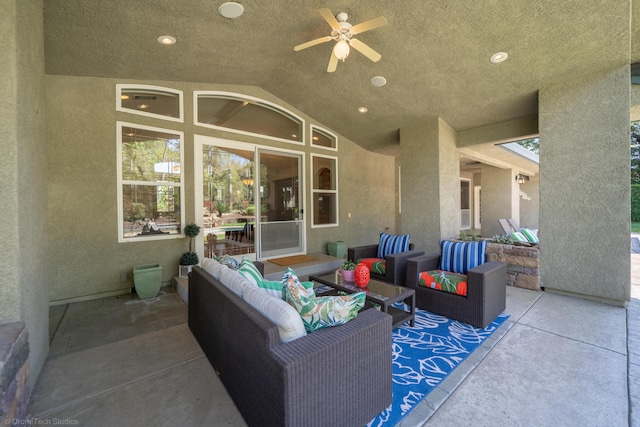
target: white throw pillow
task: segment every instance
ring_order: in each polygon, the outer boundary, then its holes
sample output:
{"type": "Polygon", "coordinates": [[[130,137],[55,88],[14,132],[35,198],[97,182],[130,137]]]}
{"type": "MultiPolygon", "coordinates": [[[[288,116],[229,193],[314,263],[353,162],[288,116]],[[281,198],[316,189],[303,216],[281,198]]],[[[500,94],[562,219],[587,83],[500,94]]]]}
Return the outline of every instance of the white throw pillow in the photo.
{"type": "Polygon", "coordinates": [[[277,326],[280,337],[283,342],[290,342],[307,334],[301,318],[297,311],[286,302],[280,299],[274,297],[264,290],[256,287],[251,287],[245,291],[244,300],[277,326]]]}
{"type": "Polygon", "coordinates": [[[210,274],[217,280],[220,280],[220,274],[223,268],[229,268],[216,260],[209,258],[204,258],[201,264],[201,267],[210,274]]]}
{"type": "Polygon", "coordinates": [[[250,282],[235,270],[228,268],[226,268],[221,270],[220,277],[220,282],[228,288],[238,296],[242,298],[247,289],[256,287],[250,283],[250,282]]]}

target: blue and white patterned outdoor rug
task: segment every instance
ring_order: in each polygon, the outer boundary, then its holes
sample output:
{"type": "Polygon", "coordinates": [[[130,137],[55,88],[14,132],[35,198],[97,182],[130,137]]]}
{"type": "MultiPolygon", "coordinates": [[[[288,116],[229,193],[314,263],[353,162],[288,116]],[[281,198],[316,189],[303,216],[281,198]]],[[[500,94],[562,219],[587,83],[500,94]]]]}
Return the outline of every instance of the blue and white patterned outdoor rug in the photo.
{"type": "Polygon", "coordinates": [[[465,323],[460,322],[416,308],[414,327],[410,327],[408,323],[395,329],[392,334],[393,346],[393,400],[391,405],[370,422],[367,426],[375,427],[382,426],[394,426],[410,413],[413,409],[494,332],[509,316],[501,313],[486,329],[477,329],[465,323]]]}

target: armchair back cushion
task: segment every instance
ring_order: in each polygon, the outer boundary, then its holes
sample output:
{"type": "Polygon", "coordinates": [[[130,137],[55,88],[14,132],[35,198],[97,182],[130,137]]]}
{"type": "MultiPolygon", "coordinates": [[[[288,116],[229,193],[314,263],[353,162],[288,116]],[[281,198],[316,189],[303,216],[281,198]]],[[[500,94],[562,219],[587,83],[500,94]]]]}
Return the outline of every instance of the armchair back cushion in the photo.
{"type": "Polygon", "coordinates": [[[405,252],[409,250],[409,245],[410,235],[390,235],[380,231],[380,238],[378,247],[377,258],[385,259],[388,255],[398,253],[405,252]]]}
{"type": "Polygon", "coordinates": [[[485,257],[487,242],[486,240],[475,242],[459,242],[444,240],[440,240],[441,247],[440,270],[461,274],[467,274],[468,270],[485,263],[485,257]]]}

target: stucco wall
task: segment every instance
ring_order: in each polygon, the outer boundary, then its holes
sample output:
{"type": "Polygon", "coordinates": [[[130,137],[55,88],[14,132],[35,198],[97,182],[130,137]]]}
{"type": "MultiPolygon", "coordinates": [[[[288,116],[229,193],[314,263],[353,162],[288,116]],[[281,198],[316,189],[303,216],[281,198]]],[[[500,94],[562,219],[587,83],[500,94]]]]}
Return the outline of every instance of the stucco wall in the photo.
{"type": "Polygon", "coordinates": [[[629,87],[630,75],[628,65],[610,72],[546,88],[539,92],[540,114],[540,238],[540,263],[542,280],[546,289],[581,294],[618,303],[630,300],[630,247],[629,238],[630,226],[629,87]]]}
{"type": "Polygon", "coordinates": [[[520,190],[524,192],[526,199],[521,196],[519,202],[520,214],[519,223],[520,227],[524,227],[534,229],[539,229],[539,176],[535,176],[525,183],[520,185],[520,190]]]}
{"type": "Polygon", "coordinates": [[[459,216],[460,208],[459,159],[456,147],[456,135],[454,130],[440,118],[435,117],[420,124],[401,129],[401,142],[400,146],[402,169],[401,185],[402,191],[402,232],[411,234],[411,241],[416,244],[416,248],[431,251],[439,251],[439,238],[459,235],[460,220],[459,216]]]}
{"type": "MultiPolygon", "coordinates": [[[[49,261],[51,280],[51,301],[56,301],[113,294],[132,288],[131,271],[135,265],[158,261],[163,268],[163,281],[168,284],[177,271],[180,254],[188,248],[187,239],[118,243],[116,184],[116,121],[123,121],[184,132],[185,206],[187,224],[195,220],[193,171],[194,161],[193,143],[195,134],[230,139],[306,152],[305,160],[310,163],[310,152],[335,156],[336,152],[263,139],[194,126],[192,92],[196,90],[222,90],[255,96],[281,105],[305,118],[307,128],[312,123],[325,127],[260,88],[179,82],[121,80],[91,77],[48,76],[47,81],[47,133],[49,141],[47,147],[49,178],[48,224],[51,246],[49,261]],[[184,91],[185,123],[177,123],[115,111],[116,83],[137,83],[168,87],[184,91]],[[121,272],[129,273],[129,282],[120,282],[121,272]]],[[[311,229],[307,220],[307,252],[326,251],[326,242],[333,240],[343,240],[352,245],[377,242],[379,230],[395,231],[395,157],[367,152],[338,134],[339,227],[311,229]]],[[[311,207],[310,180],[306,180],[306,209],[311,207]]],[[[306,171],[312,170],[308,162],[306,171]]]]}
{"type": "Polygon", "coordinates": [[[3,201],[0,208],[0,232],[2,236],[2,262],[0,266],[2,281],[0,288],[0,323],[19,320],[25,322],[29,338],[30,386],[34,384],[45,360],[48,350],[48,301],[46,260],[48,255],[46,225],[46,184],[44,116],[44,57],[42,11],[42,1],[0,0],[0,36],[4,42],[0,44],[0,100],[0,126],[3,130],[3,136],[0,140],[3,155],[0,159],[0,195],[3,201]]]}
{"type": "Polygon", "coordinates": [[[511,169],[502,169],[482,164],[482,237],[489,238],[497,234],[505,234],[498,222],[499,219],[508,219],[513,218],[518,211],[514,204],[518,202],[517,199],[518,190],[514,189],[515,181],[515,175],[511,169]],[[515,190],[516,196],[513,195],[515,190]]]}

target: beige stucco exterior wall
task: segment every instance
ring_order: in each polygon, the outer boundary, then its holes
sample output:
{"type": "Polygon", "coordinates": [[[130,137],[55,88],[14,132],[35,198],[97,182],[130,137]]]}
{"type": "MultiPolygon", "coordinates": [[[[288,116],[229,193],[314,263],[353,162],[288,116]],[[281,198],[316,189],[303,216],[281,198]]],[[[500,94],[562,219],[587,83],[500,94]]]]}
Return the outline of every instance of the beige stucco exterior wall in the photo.
{"type": "Polygon", "coordinates": [[[46,76],[47,90],[47,133],[49,141],[47,148],[49,201],[48,206],[48,226],[51,244],[49,263],[51,282],[50,300],[54,302],[103,296],[126,292],[132,287],[131,272],[135,265],[156,262],[163,266],[163,282],[168,284],[177,273],[180,254],[187,249],[188,241],[184,239],[118,243],[116,183],[116,122],[121,121],[184,132],[185,219],[187,223],[195,221],[193,166],[194,167],[194,134],[229,139],[305,152],[307,176],[311,170],[310,152],[338,157],[339,226],[311,229],[310,219],[311,197],[311,179],[306,180],[307,252],[326,252],[326,242],[334,240],[343,240],[349,245],[378,242],[378,231],[388,227],[389,232],[395,232],[396,195],[395,157],[368,152],[338,134],[338,152],[264,139],[200,127],[193,124],[192,92],[198,90],[221,90],[246,94],[279,104],[306,119],[306,135],[312,123],[331,130],[259,88],[182,82],[120,80],[92,77],[46,76]],[[141,83],[178,89],[184,91],[185,121],[178,123],[115,111],[115,96],[117,83],[141,83]],[[130,280],[121,283],[119,275],[127,272],[130,280]]]}
{"type": "Polygon", "coordinates": [[[0,197],[3,202],[0,206],[0,233],[2,237],[2,262],[0,266],[0,323],[19,321],[25,321],[29,337],[30,385],[34,385],[48,353],[48,301],[46,260],[48,256],[46,226],[46,184],[44,116],[44,58],[42,1],[0,0],[0,58],[0,100],[0,128],[4,130],[0,143],[3,155],[0,159],[0,197]]]}
{"type": "Polygon", "coordinates": [[[541,231],[540,262],[542,281],[546,289],[579,294],[620,304],[630,299],[630,184],[629,128],[630,74],[628,66],[623,66],[608,73],[545,88],[539,92],[540,116],[540,227],[541,231]]]}
{"type": "Polygon", "coordinates": [[[499,219],[518,219],[519,209],[518,190],[514,172],[510,169],[502,169],[487,165],[482,165],[482,237],[488,238],[498,234],[505,234],[498,222],[499,219]]]}
{"type": "Polygon", "coordinates": [[[539,176],[535,176],[523,184],[519,185],[521,191],[525,193],[527,199],[520,197],[519,204],[520,215],[519,220],[519,224],[521,228],[539,229],[539,176]]]}
{"type": "Polygon", "coordinates": [[[456,147],[456,133],[446,122],[439,118],[435,117],[418,125],[401,129],[400,157],[402,166],[401,188],[402,214],[402,232],[411,234],[411,240],[419,250],[438,251],[440,238],[458,236],[460,229],[460,174],[458,153],[456,147]]]}

